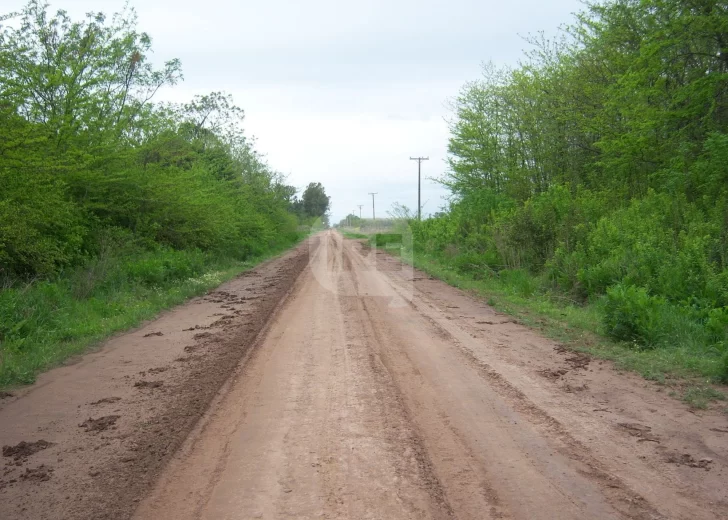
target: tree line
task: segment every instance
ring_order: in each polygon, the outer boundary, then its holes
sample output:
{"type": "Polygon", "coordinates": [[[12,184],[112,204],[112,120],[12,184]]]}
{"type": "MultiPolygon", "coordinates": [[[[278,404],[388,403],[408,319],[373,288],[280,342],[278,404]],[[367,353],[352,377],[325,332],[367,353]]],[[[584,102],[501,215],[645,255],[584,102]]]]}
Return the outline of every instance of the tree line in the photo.
{"type": "Polygon", "coordinates": [[[111,16],[95,12],[75,21],[63,9],[53,13],[45,2],[30,0],[20,12],[0,16],[0,386],[32,381],[35,373],[115,331],[130,327],[167,307],[210,288],[250,265],[251,260],[291,245],[314,220],[325,218],[330,202],[321,183],[311,183],[302,194],[269,165],[243,130],[244,113],[227,93],[217,92],[197,96],[186,103],[157,102],[158,91],[182,81],[181,63],[174,58],[158,66],[151,63],[152,38],[138,29],[135,11],[129,7],[111,16]]]}
{"type": "Polygon", "coordinates": [[[155,67],[151,62],[152,39],[136,29],[137,18],[131,7],[110,17],[95,12],[76,22],[63,10],[51,14],[48,4],[32,0],[20,12],[3,16],[0,37],[0,270],[5,278],[29,278],[56,274],[97,255],[103,248],[135,245],[144,248],[200,249],[245,258],[293,235],[298,219],[325,215],[329,203],[304,204],[296,199],[296,189],[266,163],[242,128],[244,113],[226,93],[213,92],[182,104],[154,102],[158,89],[182,81],[181,63],[175,58],[155,67]]]}
{"type": "Polygon", "coordinates": [[[597,304],[604,315],[604,331],[615,339],[631,342],[637,348],[689,349],[715,361],[714,373],[728,379],[728,77],[728,4],[715,0],[612,0],[589,3],[556,38],[530,37],[532,48],[517,67],[484,66],[483,77],[464,86],[453,102],[448,172],[442,180],[453,196],[446,214],[414,225],[416,243],[421,250],[440,255],[458,269],[481,278],[519,269],[538,278],[541,291],[566,295],[576,302],[597,304]]]}

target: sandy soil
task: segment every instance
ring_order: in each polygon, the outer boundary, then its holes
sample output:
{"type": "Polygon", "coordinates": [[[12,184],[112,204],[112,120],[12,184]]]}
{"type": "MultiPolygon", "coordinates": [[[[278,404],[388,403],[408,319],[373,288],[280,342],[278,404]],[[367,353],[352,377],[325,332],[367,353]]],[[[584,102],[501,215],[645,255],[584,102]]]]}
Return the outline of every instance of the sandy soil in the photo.
{"type": "Polygon", "coordinates": [[[563,349],[462,292],[330,231],[310,240],[304,247],[130,334],[117,338],[78,364],[50,372],[25,393],[0,402],[0,444],[9,445],[0,497],[0,518],[134,518],[138,520],[323,518],[602,519],[728,519],[728,415],[719,411],[693,412],[639,377],[616,372],[610,365],[563,349]]]}

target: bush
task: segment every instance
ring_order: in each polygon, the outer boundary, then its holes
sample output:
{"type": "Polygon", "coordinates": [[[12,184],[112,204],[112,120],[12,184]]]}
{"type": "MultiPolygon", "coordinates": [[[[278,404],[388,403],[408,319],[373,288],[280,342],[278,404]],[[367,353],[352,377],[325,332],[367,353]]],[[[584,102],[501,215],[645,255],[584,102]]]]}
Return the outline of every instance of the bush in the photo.
{"type": "Polygon", "coordinates": [[[681,198],[652,192],[642,199],[632,201],[629,206],[617,210],[601,218],[590,232],[578,244],[571,253],[560,249],[550,264],[555,277],[560,280],[573,278],[575,270],[577,280],[568,285],[580,287],[585,296],[604,294],[608,287],[621,283],[645,288],[652,294],[662,296],[675,304],[698,305],[705,309],[720,305],[727,295],[720,273],[720,266],[713,253],[721,241],[719,227],[707,221],[705,216],[681,198]]]}
{"type": "Polygon", "coordinates": [[[467,274],[471,276],[475,279],[481,279],[494,273],[493,269],[488,265],[487,256],[473,251],[456,255],[452,260],[453,267],[461,274],[467,274]]]}
{"type": "Polygon", "coordinates": [[[86,231],[82,222],[82,213],[76,205],[68,199],[65,185],[51,176],[34,172],[22,175],[15,171],[0,169],[0,275],[4,271],[6,276],[32,277],[36,275],[47,276],[72,263],[80,257],[80,248],[86,231]]]}
{"type": "Polygon", "coordinates": [[[401,234],[389,233],[378,233],[374,235],[372,241],[372,245],[376,247],[384,248],[388,248],[393,246],[397,247],[401,247],[403,244],[403,238],[401,234]]]}
{"type": "Polygon", "coordinates": [[[510,269],[508,270],[503,270],[499,272],[499,278],[514,294],[526,298],[532,297],[539,289],[540,283],[538,278],[537,278],[526,270],[520,269],[510,269]]]}
{"type": "Polygon", "coordinates": [[[665,302],[662,298],[650,296],[645,289],[629,285],[618,284],[608,289],[605,306],[604,323],[608,335],[616,340],[633,342],[644,347],[656,347],[663,338],[663,332],[661,315],[664,310],[665,302]]]}
{"type": "Polygon", "coordinates": [[[707,317],[705,321],[705,329],[713,343],[725,345],[728,344],[728,307],[710,309],[707,313],[707,317]]]}
{"type": "Polygon", "coordinates": [[[194,277],[204,271],[205,257],[200,251],[185,251],[161,250],[161,251],[145,255],[140,258],[131,259],[124,264],[123,270],[130,281],[142,283],[147,286],[160,286],[167,283],[194,277]]]}
{"type": "Polygon", "coordinates": [[[728,352],[726,352],[721,359],[720,362],[718,378],[720,382],[728,384],[728,352]]]}

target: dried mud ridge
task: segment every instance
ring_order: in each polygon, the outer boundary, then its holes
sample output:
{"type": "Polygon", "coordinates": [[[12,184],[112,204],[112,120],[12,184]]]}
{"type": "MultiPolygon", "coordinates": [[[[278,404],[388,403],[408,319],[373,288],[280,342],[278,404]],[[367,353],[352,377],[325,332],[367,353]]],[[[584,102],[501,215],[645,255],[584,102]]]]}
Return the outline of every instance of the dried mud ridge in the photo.
{"type": "Polygon", "coordinates": [[[2,451],[2,455],[5,457],[12,457],[16,462],[25,459],[34,454],[51,446],[53,443],[43,440],[38,440],[40,441],[30,442],[22,441],[14,446],[3,446],[2,451]]]}
{"type": "Polygon", "coordinates": [[[25,411],[32,414],[34,406],[44,407],[42,394],[55,384],[57,393],[69,385],[63,379],[75,380],[73,371],[99,372],[98,368],[73,365],[44,373],[34,387],[0,395],[0,440],[26,438],[2,449],[7,461],[0,475],[0,517],[4,520],[27,519],[128,519],[162,468],[184,439],[232,372],[253,345],[258,334],[288,292],[308,261],[308,246],[300,246],[296,250],[253,269],[205,296],[194,300],[179,309],[187,316],[181,324],[173,311],[138,332],[110,340],[111,359],[104,359],[105,349],[88,357],[113,376],[58,400],[69,409],[60,422],[50,420],[35,427],[18,405],[25,401],[25,411]],[[168,341],[161,347],[167,359],[161,363],[152,341],[168,341]],[[210,330],[193,337],[182,329],[210,330]],[[123,350],[138,349],[138,355],[129,360],[123,350]],[[31,439],[40,428],[42,436],[55,442],[31,439]],[[197,325],[189,319],[200,314],[201,321],[197,325]],[[131,372],[126,367],[143,366],[141,371],[131,372]]]}

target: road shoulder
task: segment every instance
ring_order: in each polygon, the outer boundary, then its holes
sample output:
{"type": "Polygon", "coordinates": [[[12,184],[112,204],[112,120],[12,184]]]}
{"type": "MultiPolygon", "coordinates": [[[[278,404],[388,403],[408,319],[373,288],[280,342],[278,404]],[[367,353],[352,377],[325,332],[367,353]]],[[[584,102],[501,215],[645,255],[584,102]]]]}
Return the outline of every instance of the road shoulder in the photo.
{"type": "Polygon", "coordinates": [[[241,360],[247,355],[262,329],[283,300],[308,262],[309,245],[307,241],[285,254],[266,262],[204,295],[161,315],[138,330],[109,339],[98,351],[86,355],[73,365],[56,368],[40,376],[35,384],[0,402],[0,445],[4,446],[0,476],[0,517],[6,520],[27,519],[129,518],[136,506],[241,360]]]}

